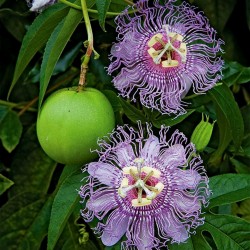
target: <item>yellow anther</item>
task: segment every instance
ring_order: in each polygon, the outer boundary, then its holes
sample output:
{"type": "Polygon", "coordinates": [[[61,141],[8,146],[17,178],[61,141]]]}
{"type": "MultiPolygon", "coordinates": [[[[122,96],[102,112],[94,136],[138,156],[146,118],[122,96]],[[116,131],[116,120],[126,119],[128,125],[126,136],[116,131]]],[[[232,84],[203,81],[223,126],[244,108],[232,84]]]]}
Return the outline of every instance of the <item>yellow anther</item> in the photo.
{"type": "Polygon", "coordinates": [[[153,192],[151,192],[151,194],[146,196],[147,199],[149,200],[153,200],[157,195],[157,193],[153,192]]]}
{"type": "Polygon", "coordinates": [[[151,176],[158,178],[160,177],[161,173],[160,171],[154,168],[148,166],[144,166],[141,170],[141,172],[143,172],[147,174],[150,174],[148,173],[153,172],[153,174],[151,176]]]}
{"type": "Polygon", "coordinates": [[[179,34],[171,32],[168,34],[171,39],[172,37],[172,42],[177,41],[175,40],[182,42],[183,38],[183,36],[179,34]]]}
{"type": "Polygon", "coordinates": [[[184,54],[186,55],[187,50],[186,43],[181,43],[180,46],[179,51],[184,54]]]}
{"type": "Polygon", "coordinates": [[[142,198],[141,202],[138,201],[138,199],[133,199],[132,202],[132,206],[135,207],[140,207],[149,205],[153,202],[152,201],[146,198],[142,198]]]}
{"type": "Polygon", "coordinates": [[[164,184],[160,182],[156,184],[155,187],[157,190],[157,196],[160,192],[161,194],[161,192],[164,188],[164,184]]]}
{"type": "Polygon", "coordinates": [[[123,198],[125,198],[127,195],[127,193],[123,191],[121,187],[118,189],[118,194],[123,198]]]}
{"type": "Polygon", "coordinates": [[[158,41],[158,39],[162,39],[163,37],[163,35],[159,33],[155,35],[148,41],[148,46],[151,47],[155,45],[158,41]]]}
{"type": "Polygon", "coordinates": [[[131,172],[130,173],[131,169],[133,173],[137,174],[138,172],[137,167],[133,166],[129,166],[131,167],[125,167],[121,170],[123,170],[123,174],[130,174],[131,172]]]}
{"type": "Polygon", "coordinates": [[[157,57],[160,53],[160,51],[157,51],[153,48],[149,48],[151,49],[148,49],[147,53],[148,51],[148,53],[153,59],[157,57]]]}
{"type": "Polygon", "coordinates": [[[166,68],[171,67],[175,67],[179,65],[179,62],[176,60],[165,60],[163,61],[162,62],[162,67],[166,68]]]}
{"type": "Polygon", "coordinates": [[[127,179],[126,177],[122,179],[121,183],[121,187],[128,187],[128,177],[127,179]]]}

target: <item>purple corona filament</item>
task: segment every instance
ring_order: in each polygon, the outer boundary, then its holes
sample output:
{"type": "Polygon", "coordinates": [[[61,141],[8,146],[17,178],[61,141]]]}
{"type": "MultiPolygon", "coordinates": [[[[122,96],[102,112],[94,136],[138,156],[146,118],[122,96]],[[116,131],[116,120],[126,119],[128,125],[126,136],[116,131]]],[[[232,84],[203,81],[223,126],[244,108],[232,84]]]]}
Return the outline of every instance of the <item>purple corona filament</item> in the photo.
{"type": "Polygon", "coordinates": [[[206,206],[209,195],[208,179],[200,157],[196,155],[194,145],[187,142],[187,138],[177,130],[171,135],[167,127],[162,126],[159,133],[159,138],[154,135],[149,124],[145,124],[147,129],[143,130],[142,125],[138,123],[140,129],[136,130],[126,125],[112,132],[108,142],[100,139],[99,161],[88,164],[83,170],[90,174],[85,179],[86,184],[82,186],[79,192],[85,207],[81,212],[85,222],[91,222],[95,216],[99,221],[94,231],[99,234],[104,245],[111,246],[115,244],[125,235],[127,240],[122,243],[123,249],[139,249],[148,250],[154,248],[166,247],[168,242],[175,243],[185,242],[198,226],[204,224],[204,219],[201,215],[202,206],[206,206]]]}
{"type": "Polygon", "coordinates": [[[154,1],[153,7],[149,5],[147,0],[141,0],[135,5],[136,11],[132,17],[128,12],[129,8],[116,18],[117,30],[118,33],[117,42],[112,46],[110,59],[111,63],[108,69],[108,74],[117,73],[113,80],[114,85],[118,90],[121,96],[126,97],[136,102],[137,95],[143,106],[160,111],[163,114],[174,114],[179,115],[186,112],[184,108],[185,104],[182,100],[192,86],[195,93],[203,93],[213,87],[221,78],[221,71],[223,64],[222,59],[217,57],[217,52],[222,52],[221,46],[224,42],[220,39],[216,40],[216,31],[210,26],[206,17],[204,17],[202,12],[197,12],[195,7],[191,6],[185,2],[179,6],[175,6],[172,1],[167,1],[164,5],[160,5],[158,0],[154,1]]]}

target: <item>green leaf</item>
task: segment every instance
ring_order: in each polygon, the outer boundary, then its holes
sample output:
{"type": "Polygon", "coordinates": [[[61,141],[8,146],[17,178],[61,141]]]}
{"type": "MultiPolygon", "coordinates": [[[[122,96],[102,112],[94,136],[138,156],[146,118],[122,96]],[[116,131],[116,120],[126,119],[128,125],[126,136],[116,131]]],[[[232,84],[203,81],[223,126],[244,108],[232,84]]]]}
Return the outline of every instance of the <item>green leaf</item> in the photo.
{"type": "Polygon", "coordinates": [[[35,126],[31,126],[24,135],[13,157],[13,160],[11,164],[11,168],[10,175],[15,184],[10,191],[11,196],[15,195],[18,193],[26,191],[34,192],[38,192],[46,194],[49,188],[51,180],[54,170],[56,166],[56,162],[52,160],[43,152],[37,139],[35,126]]]}
{"type": "Polygon", "coordinates": [[[242,115],[244,122],[244,129],[245,135],[246,135],[250,134],[250,121],[249,123],[250,119],[250,105],[248,105],[244,106],[241,110],[242,115]]]}
{"type": "Polygon", "coordinates": [[[188,112],[182,115],[177,117],[177,118],[166,116],[168,115],[164,115],[157,119],[152,121],[154,126],[158,128],[160,128],[163,124],[167,126],[173,126],[181,122],[191,115],[195,110],[193,109],[189,110],[186,111],[188,112]]]}
{"type": "Polygon", "coordinates": [[[49,222],[50,218],[51,209],[53,200],[53,197],[49,197],[49,198],[45,203],[32,222],[32,223],[29,227],[26,234],[24,236],[18,249],[22,250],[33,249],[40,249],[40,244],[41,246],[42,241],[45,237],[47,235],[49,222]]]}
{"type": "Polygon", "coordinates": [[[26,31],[25,26],[26,22],[25,21],[25,17],[23,14],[23,13],[12,10],[14,9],[6,8],[1,8],[0,11],[0,19],[3,26],[7,29],[9,33],[19,41],[21,42],[26,31]]]}
{"type": "Polygon", "coordinates": [[[216,152],[215,152],[211,161],[215,160],[221,156],[231,140],[233,139],[234,144],[236,148],[236,150],[240,147],[241,143],[244,133],[244,125],[242,116],[238,106],[231,91],[224,83],[215,87],[208,92],[215,106],[216,113],[217,117],[217,122],[219,127],[220,137],[219,142],[219,146],[216,152]]]}
{"type": "Polygon", "coordinates": [[[240,64],[241,63],[235,62],[229,62],[225,64],[225,67],[223,71],[223,82],[224,82],[229,86],[236,84],[241,84],[248,83],[250,80],[250,67],[245,67],[240,64]]]}
{"type": "MultiPolygon", "coordinates": [[[[39,193],[33,193],[25,192],[14,197],[8,201],[5,205],[1,207],[0,212],[0,243],[1,249],[9,249],[7,250],[21,249],[25,250],[30,248],[24,248],[20,247],[24,244],[27,245],[38,245],[42,240],[48,228],[44,229],[43,221],[49,220],[48,213],[45,217],[38,219],[40,212],[44,205],[45,199],[41,197],[39,193]],[[36,228],[36,235],[32,240],[31,234],[35,234],[34,230],[36,228]],[[29,242],[24,243],[28,238],[29,242]]],[[[30,249],[40,249],[31,247],[30,249]]]]}
{"type": "Polygon", "coordinates": [[[5,115],[3,120],[0,123],[0,138],[5,149],[9,152],[13,151],[18,144],[22,133],[22,125],[18,116],[15,111],[9,110],[9,112],[5,115]]]}
{"type": "Polygon", "coordinates": [[[8,97],[18,80],[21,75],[24,71],[27,66],[35,55],[45,44],[49,37],[51,33],[60,21],[66,14],[70,9],[64,4],[57,3],[59,4],[55,4],[43,12],[37,17],[29,28],[23,40],[22,45],[18,57],[16,65],[12,82],[9,90],[8,97]]]}
{"type": "Polygon", "coordinates": [[[14,184],[15,183],[1,174],[0,175],[0,195],[2,194],[14,184]]]}
{"type": "Polygon", "coordinates": [[[82,183],[81,182],[85,174],[81,173],[79,166],[76,171],[76,166],[65,166],[68,176],[65,176],[63,180],[61,181],[53,203],[50,221],[48,232],[48,243],[47,250],[52,250],[53,249],[65,226],[69,217],[77,204],[79,203],[80,199],[77,190],[79,190],[82,183]]]}
{"type": "Polygon", "coordinates": [[[9,111],[9,107],[2,105],[0,105],[0,125],[1,123],[4,119],[6,115],[7,115],[9,111]]]}
{"type": "Polygon", "coordinates": [[[233,208],[232,211],[233,209],[233,214],[239,216],[239,217],[244,219],[248,221],[249,223],[250,221],[250,199],[248,199],[243,201],[238,204],[238,203],[233,204],[233,208]]]}
{"type": "Polygon", "coordinates": [[[215,243],[217,247],[216,249],[221,249],[244,250],[250,250],[250,224],[244,220],[234,216],[226,215],[220,215],[206,214],[205,221],[204,225],[200,227],[200,230],[207,231],[211,234],[215,243]]]}
{"type": "Polygon", "coordinates": [[[244,174],[250,174],[250,165],[247,165],[240,161],[234,158],[230,158],[231,163],[235,166],[235,170],[237,173],[244,174]]]}
{"type": "Polygon", "coordinates": [[[211,191],[212,189],[212,194],[210,198],[209,208],[214,208],[212,207],[228,204],[246,199],[250,197],[250,175],[248,174],[222,174],[224,175],[219,175],[211,177],[210,180],[209,184],[211,191]]]}
{"type": "Polygon", "coordinates": [[[102,31],[107,31],[105,30],[105,26],[106,12],[108,11],[111,1],[112,0],[96,0],[96,5],[98,12],[98,16],[100,27],[104,30],[102,31]]]}
{"type": "Polygon", "coordinates": [[[78,25],[82,19],[82,13],[78,10],[71,8],[69,12],[65,18],[59,23],[51,35],[46,46],[41,67],[40,80],[39,104],[39,109],[41,106],[41,104],[54,69],[57,62],[60,56],[71,36],[78,25]]]}
{"type": "Polygon", "coordinates": [[[220,32],[222,32],[227,22],[230,17],[235,5],[237,2],[237,0],[220,1],[214,0],[216,1],[209,1],[209,4],[207,1],[201,0],[195,0],[195,4],[203,10],[211,23],[213,27],[214,27],[220,32]]]}
{"type": "Polygon", "coordinates": [[[136,123],[140,120],[143,124],[144,123],[148,120],[147,119],[144,115],[141,110],[138,109],[134,106],[128,102],[124,100],[121,98],[119,98],[120,102],[124,112],[128,118],[132,121],[136,123]]]}
{"type": "Polygon", "coordinates": [[[111,104],[114,111],[114,112],[118,112],[120,111],[122,106],[121,107],[121,103],[120,100],[118,96],[114,91],[110,90],[104,90],[102,91],[109,100],[111,104]]]}

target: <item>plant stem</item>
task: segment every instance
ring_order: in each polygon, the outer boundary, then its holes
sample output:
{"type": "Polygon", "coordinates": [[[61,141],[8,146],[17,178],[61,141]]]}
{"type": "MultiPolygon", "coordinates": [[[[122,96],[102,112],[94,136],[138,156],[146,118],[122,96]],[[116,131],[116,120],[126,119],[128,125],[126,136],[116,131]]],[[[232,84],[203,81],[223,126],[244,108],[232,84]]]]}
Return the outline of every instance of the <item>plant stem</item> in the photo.
{"type": "Polygon", "coordinates": [[[76,9],[81,10],[82,8],[82,7],[76,4],[70,2],[66,0],[59,0],[59,2],[64,3],[64,4],[76,9]]]}
{"type": "MultiPolygon", "coordinates": [[[[82,10],[82,7],[76,4],[70,2],[66,0],[59,0],[59,2],[63,3],[73,8],[78,10],[82,10]]],[[[109,16],[117,16],[121,14],[120,12],[106,12],[106,15],[109,16]]],[[[98,14],[98,11],[93,9],[88,9],[86,10],[90,13],[98,14]]],[[[127,13],[133,13],[136,11],[132,10],[134,11],[130,11],[127,13]]]]}
{"type": "Polygon", "coordinates": [[[87,32],[88,41],[87,42],[87,48],[83,61],[81,65],[81,69],[79,82],[79,86],[78,90],[82,89],[84,87],[86,80],[86,73],[88,68],[88,64],[90,60],[92,52],[93,52],[93,34],[91,25],[88,13],[86,2],[86,0],[81,0],[82,10],[86,28],[87,32]]]}
{"type": "Polygon", "coordinates": [[[131,1],[127,0],[122,0],[125,2],[129,4],[129,5],[133,5],[135,4],[131,1]]]}

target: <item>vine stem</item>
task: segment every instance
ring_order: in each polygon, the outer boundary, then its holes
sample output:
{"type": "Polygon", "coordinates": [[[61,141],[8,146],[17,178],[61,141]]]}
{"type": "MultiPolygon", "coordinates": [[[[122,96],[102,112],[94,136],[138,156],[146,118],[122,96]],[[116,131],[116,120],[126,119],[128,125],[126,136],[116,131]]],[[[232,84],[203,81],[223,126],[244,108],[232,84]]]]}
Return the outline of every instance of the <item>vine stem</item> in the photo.
{"type": "Polygon", "coordinates": [[[92,53],[94,49],[93,46],[93,34],[91,25],[88,13],[87,7],[86,0],[81,0],[81,1],[83,16],[84,19],[87,32],[87,37],[88,39],[87,44],[87,48],[83,61],[81,65],[81,69],[79,82],[79,86],[78,90],[80,90],[84,87],[86,80],[86,73],[88,68],[88,64],[90,60],[91,56],[92,53]]]}
{"type": "Polygon", "coordinates": [[[124,0],[124,2],[125,2],[132,6],[133,5],[135,4],[133,2],[128,0],[124,0]]]}
{"type": "MultiPolygon", "coordinates": [[[[73,8],[81,11],[82,9],[82,7],[76,4],[70,2],[66,0],[60,0],[58,1],[73,8]]],[[[108,12],[110,11],[106,12],[106,15],[109,16],[117,16],[121,14],[120,12],[108,12]]],[[[98,14],[98,11],[94,9],[89,9],[88,7],[87,11],[90,13],[93,13],[98,14]]],[[[129,13],[133,13],[135,11],[129,11],[131,12],[127,12],[129,13]]]]}

